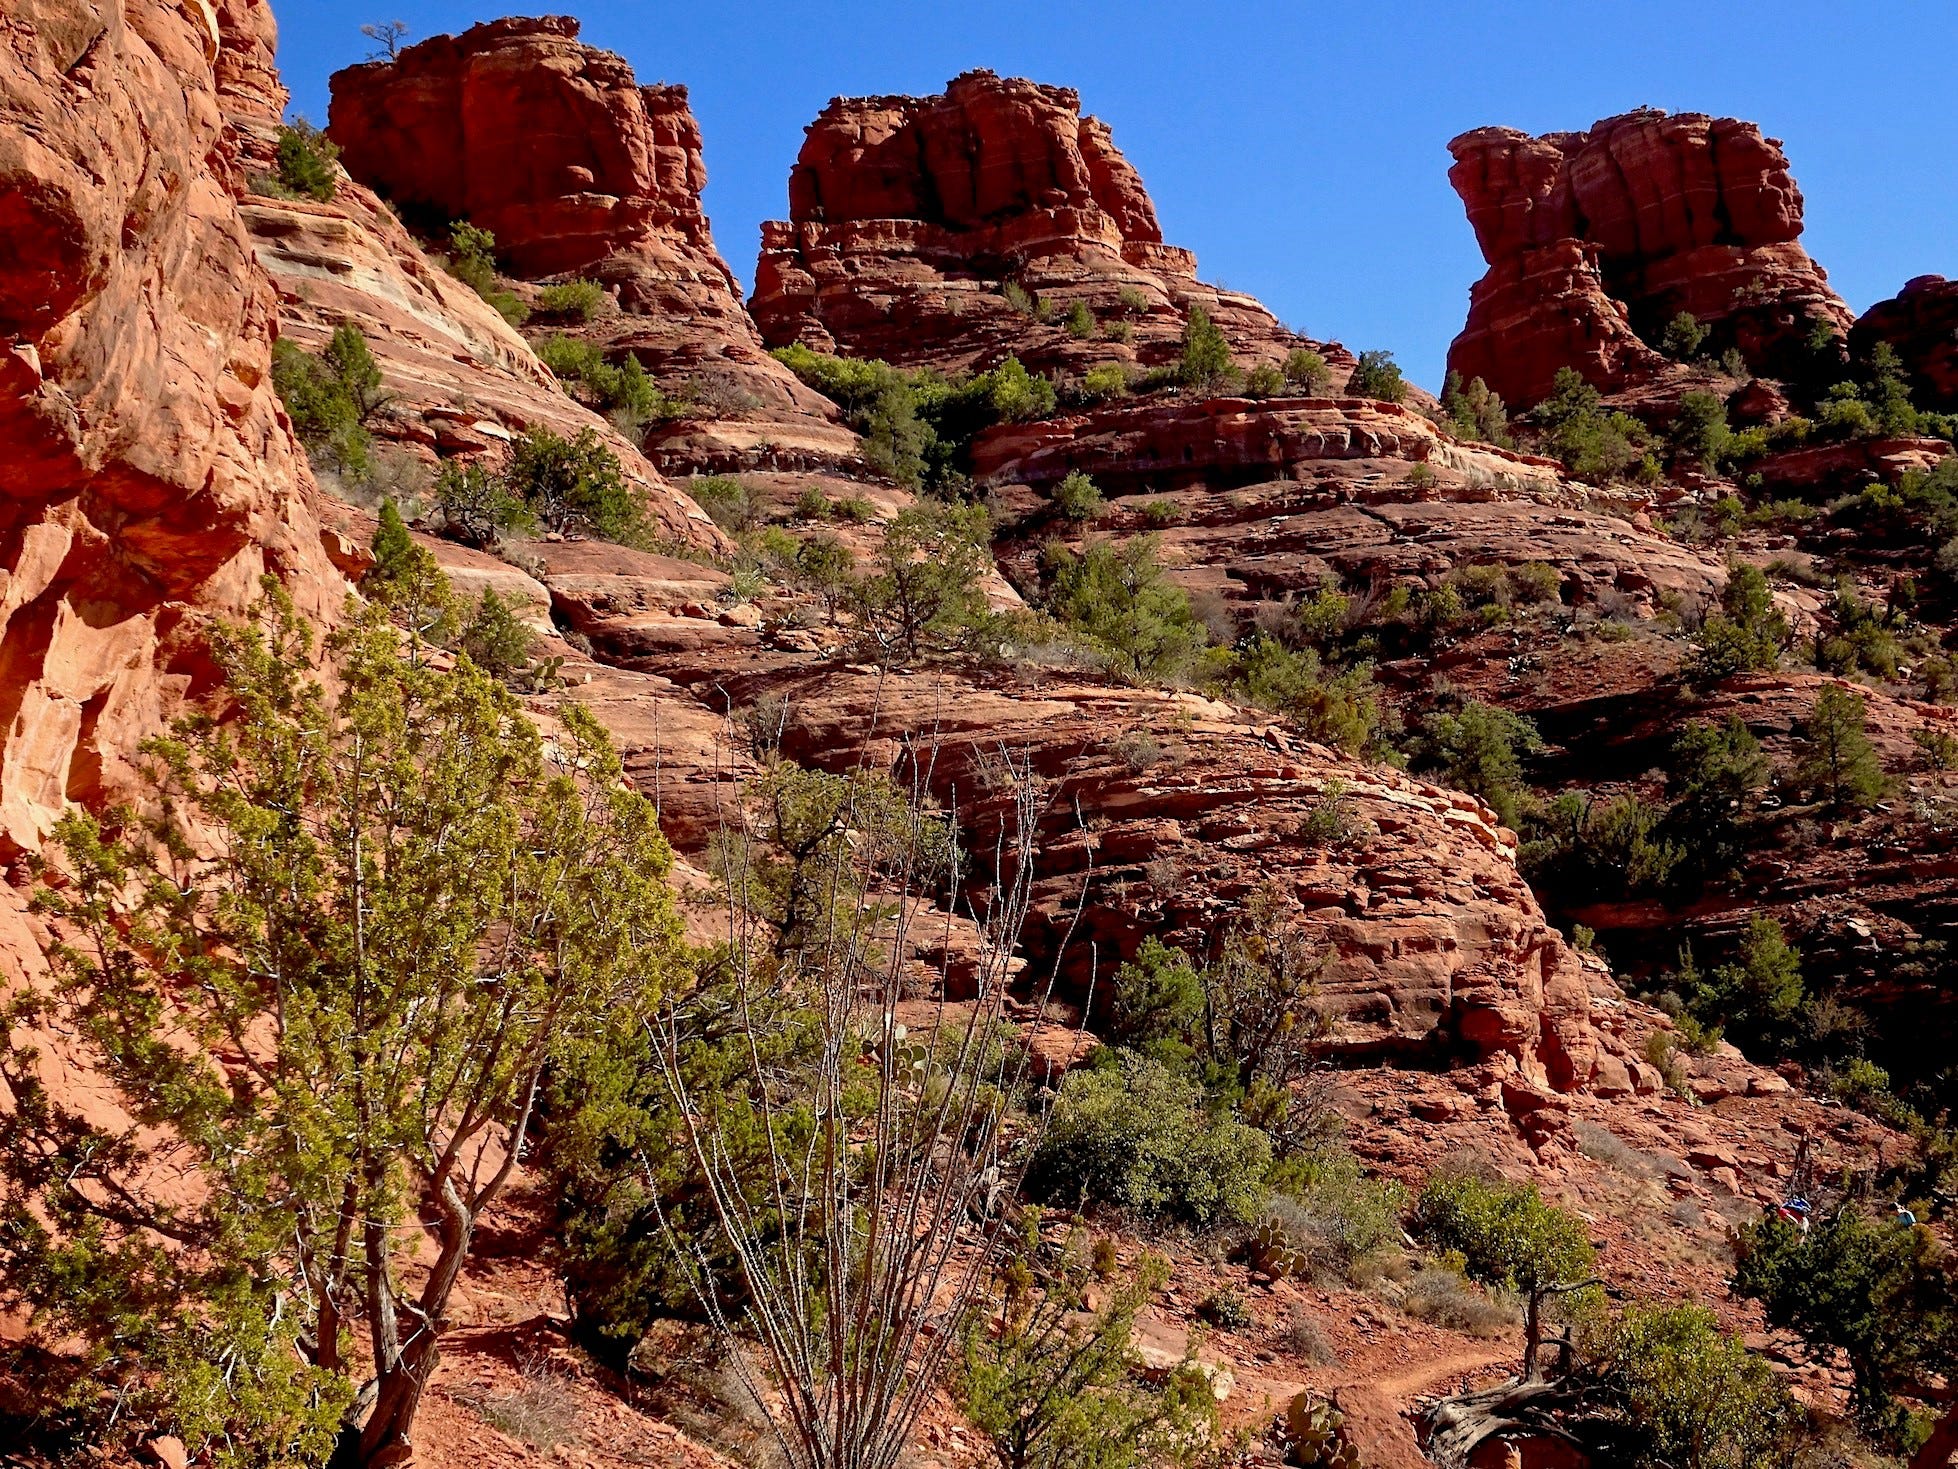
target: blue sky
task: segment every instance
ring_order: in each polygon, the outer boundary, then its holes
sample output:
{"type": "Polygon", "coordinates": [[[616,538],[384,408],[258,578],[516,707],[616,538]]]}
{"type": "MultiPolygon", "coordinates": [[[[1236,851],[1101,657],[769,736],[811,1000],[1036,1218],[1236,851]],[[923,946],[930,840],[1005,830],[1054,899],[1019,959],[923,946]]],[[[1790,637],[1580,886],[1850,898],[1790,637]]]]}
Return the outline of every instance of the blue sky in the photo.
{"type": "MultiPolygon", "coordinates": [[[[1958,276],[1958,108],[1952,105],[1951,57],[1958,52],[1958,8],[1949,0],[1744,0],[1519,0],[1204,4],[1138,0],[1120,6],[1055,0],[955,6],[918,0],[660,4],[591,0],[578,9],[587,41],[622,52],[643,79],[687,83],[705,135],[709,208],[720,248],[744,283],[751,279],[759,222],[785,212],[787,174],[808,123],[833,94],[936,92],[957,71],[977,66],[1075,87],[1143,175],[1170,241],[1196,250],[1202,276],[1258,295],[1290,326],[1355,348],[1391,348],[1415,379],[1435,386],[1481,260],[1446,175],[1448,138],[1471,127],[1499,123],[1539,132],[1575,128],[1641,104],[1748,118],[1783,140],[1808,204],[1805,243],[1858,311],[1923,272],[1958,276]]],[[[442,0],[373,0],[372,15],[351,11],[346,0],[273,0],[282,30],[280,61],[297,109],[324,122],[328,73],[367,52],[359,20],[401,18],[416,39],[508,12],[442,0]]]]}

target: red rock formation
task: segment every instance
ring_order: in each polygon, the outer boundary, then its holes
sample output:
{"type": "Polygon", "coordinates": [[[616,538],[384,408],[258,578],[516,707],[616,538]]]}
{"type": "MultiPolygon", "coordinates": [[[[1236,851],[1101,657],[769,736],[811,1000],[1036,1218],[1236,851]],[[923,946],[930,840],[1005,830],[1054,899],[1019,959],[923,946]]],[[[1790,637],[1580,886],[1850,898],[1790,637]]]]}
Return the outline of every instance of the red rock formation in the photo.
{"type": "Polygon", "coordinates": [[[1918,407],[1947,411],[1958,410],[1958,283],[1938,275],[1923,275],[1910,280],[1896,297],[1873,305],[1850,330],[1850,347],[1860,359],[1878,342],[1886,342],[1896,350],[1911,381],[1918,407]]]}
{"type": "Polygon", "coordinates": [[[0,854],[36,847],[67,800],[97,799],[118,787],[135,745],[209,669],[197,631],[206,616],[241,612],[268,571],[284,579],[305,611],[330,619],[346,590],[325,554],[310,501],[311,480],[269,381],[276,298],[253,258],[236,206],[239,181],[218,116],[218,89],[250,67],[223,47],[215,11],[156,0],[24,0],[0,29],[0,344],[0,689],[0,854]]]}
{"type": "MultiPolygon", "coordinates": [[[[1153,203],[1103,123],[1082,115],[1076,92],[979,70],[959,75],[940,96],[835,98],[811,126],[789,181],[789,220],[766,223],[751,307],[766,341],[941,368],[988,366],[1012,352],[1035,368],[1077,371],[1102,360],[1160,362],[1172,355],[1190,304],[1204,305],[1243,360],[1272,359],[1300,343],[1252,298],[1198,283],[1192,253],[1163,243],[1153,203]],[[1061,326],[1061,316],[1074,302],[1086,303],[1104,329],[1126,324],[1126,339],[1076,340],[1061,326]],[[1006,303],[999,288],[1009,280],[1036,294],[1053,315],[1039,322],[1006,303]]],[[[1334,348],[1334,363],[1350,367],[1352,358],[1334,348]]]]}
{"type": "Polygon", "coordinates": [[[1799,243],[1803,205],[1779,143],[1743,121],[1645,109],[1596,123],[1589,132],[1531,136],[1509,128],[1482,128],[1453,139],[1450,181],[1462,198],[1489,270],[1472,291],[1468,323],[1451,348],[1449,366],[1467,377],[1479,376],[1514,406],[1544,397],[1557,368],[1569,365],[1606,390],[1653,380],[1668,371],[1666,360],[1648,346],[1673,316],[1686,311],[1714,329],[1714,344],[1738,346],[1752,367],[1772,372],[1800,343],[1815,320],[1847,330],[1851,314],[1799,243]]]}
{"type": "Polygon", "coordinates": [[[617,359],[632,351],[668,391],[691,390],[718,400],[728,426],[695,421],[661,438],[652,452],[664,468],[738,468],[750,461],[793,464],[848,456],[855,439],[835,424],[833,408],[766,355],[713,238],[700,196],[705,180],[700,131],[682,86],[639,85],[623,57],[581,44],[576,19],[554,16],[500,20],[407,47],[396,59],[359,64],[333,75],[330,128],[349,173],[404,208],[436,212],[441,220],[465,219],[495,234],[500,263],[521,277],[586,276],[605,284],[617,305],[581,331],[617,359]]]}

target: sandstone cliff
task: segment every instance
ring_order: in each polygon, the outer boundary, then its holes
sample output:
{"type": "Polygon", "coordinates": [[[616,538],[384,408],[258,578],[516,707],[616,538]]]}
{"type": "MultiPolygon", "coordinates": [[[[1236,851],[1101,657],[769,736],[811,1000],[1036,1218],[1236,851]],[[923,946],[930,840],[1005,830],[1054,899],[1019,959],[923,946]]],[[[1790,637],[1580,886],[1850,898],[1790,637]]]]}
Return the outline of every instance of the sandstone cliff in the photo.
{"type": "MultiPolygon", "coordinates": [[[[1199,283],[1193,254],[1164,242],[1152,200],[1101,120],[1082,116],[1077,92],[980,70],[962,74],[938,96],[835,98],[810,127],[789,183],[789,220],[765,223],[751,306],[765,341],[944,369],[984,368],[1013,353],[1034,369],[1077,372],[1103,361],[1158,363],[1171,359],[1190,305],[1201,304],[1219,324],[1241,361],[1274,360],[1301,343],[1252,298],[1199,283]],[[1093,314],[1095,326],[1085,339],[1069,334],[1062,319],[1078,302],[1093,314]],[[1038,318],[1005,299],[1001,290],[1009,281],[1031,295],[1038,318]]],[[[1337,369],[1353,365],[1350,356],[1336,348],[1327,354],[1337,369]]]]}
{"type": "Polygon", "coordinates": [[[1799,243],[1803,203],[1779,144],[1749,122],[1646,109],[1599,121],[1587,132],[1531,136],[1510,128],[1481,128],[1453,139],[1449,179],[1463,201],[1489,271],[1472,289],[1468,322],[1450,350],[1449,367],[1467,378],[1480,376],[1514,407],[1544,397],[1556,370],[1568,365],[1605,390],[1652,381],[1666,374],[1669,363],[1651,345],[1674,315],[1686,311],[1713,328],[1716,345],[1738,347],[1751,367],[1773,373],[1819,321],[1846,332],[1852,315],[1799,243]]]}
{"type": "Polygon", "coordinates": [[[500,262],[520,278],[583,277],[601,282],[616,305],[581,330],[616,360],[632,352],[667,390],[713,399],[717,411],[659,436],[651,451],[657,463],[689,469],[847,457],[853,445],[828,406],[767,355],[740,298],[734,276],[716,249],[700,195],[706,179],[701,136],[683,86],[639,85],[624,59],[581,43],[576,19],[551,16],[499,20],[406,47],[396,59],[353,66],[333,76],[330,128],[349,173],[439,232],[452,220],[466,220],[495,234],[500,262]]]}
{"type": "Polygon", "coordinates": [[[1896,297],[1874,304],[1855,324],[1850,333],[1851,352],[1861,360],[1878,341],[1894,347],[1911,382],[1915,403],[1921,408],[1945,411],[1958,410],[1958,282],[1934,274],[1911,279],[1896,297]]]}
{"type": "MultiPolygon", "coordinates": [[[[227,48],[212,9],[145,0],[24,0],[0,30],[0,371],[0,854],[36,848],[67,800],[97,800],[117,789],[136,746],[209,671],[197,633],[209,615],[237,614],[257,597],[261,576],[279,576],[308,615],[331,621],[347,589],[325,554],[311,501],[313,483],[269,380],[276,296],[255,262],[237,203],[242,185],[219,114],[219,94],[254,66],[227,48]]],[[[264,11],[238,3],[226,15],[264,11]]]]}

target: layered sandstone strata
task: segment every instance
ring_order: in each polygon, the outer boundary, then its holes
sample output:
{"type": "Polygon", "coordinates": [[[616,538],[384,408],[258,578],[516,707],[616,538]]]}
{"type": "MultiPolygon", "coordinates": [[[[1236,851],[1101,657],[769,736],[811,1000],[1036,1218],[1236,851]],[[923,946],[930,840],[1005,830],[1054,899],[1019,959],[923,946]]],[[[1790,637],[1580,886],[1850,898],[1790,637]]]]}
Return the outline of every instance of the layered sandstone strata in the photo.
{"type": "Polygon", "coordinates": [[[0,855],[38,847],[67,802],[101,800],[123,788],[137,743],[213,673],[200,631],[213,615],[239,615],[258,597],[263,576],[278,576],[307,614],[330,621],[347,590],[325,553],[311,500],[312,481],[270,382],[270,347],[277,328],[275,292],[257,265],[237,207],[242,181],[219,116],[220,91],[252,68],[228,47],[214,9],[155,0],[20,0],[0,32],[0,855]]]}
{"type": "Polygon", "coordinates": [[[689,469],[846,458],[855,443],[826,403],[767,355],[741,300],[735,278],[716,248],[700,195],[705,182],[701,134],[683,86],[639,85],[624,58],[579,42],[579,23],[568,16],[503,19],[405,48],[396,58],[354,66],[333,75],[330,130],[350,174],[438,233],[460,219],[494,233],[499,263],[520,278],[583,277],[599,281],[611,299],[595,320],[569,329],[598,343],[614,361],[634,353],[666,390],[707,405],[706,411],[655,439],[650,452],[663,465],[689,469]]]}
{"type": "MultiPolygon", "coordinates": [[[[1082,115],[1076,91],[976,70],[956,77],[940,95],[835,98],[810,127],[789,181],[789,219],[765,224],[751,307],[766,341],[944,369],[986,368],[1011,353],[1038,370],[1078,372],[1103,361],[1158,363],[1172,358],[1191,305],[1201,305],[1223,329],[1240,361],[1275,360],[1300,342],[1251,297],[1199,283],[1192,253],[1164,242],[1153,201],[1102,121],[1082,115]],[[1068,332],[1064,318],[1078,302],[1095,323],[1085,338],[1068,332]],[[1028,294],[1017,302],[1002,293],[1009,282],[1028,294]]],[[[1327,354],[1337,368],[1351,368],[1352,358],[1336,347],[1327,354]]]]}
{"type": "Polygon", "coordinates": [[[1449,367],[1467,378],[1479,376],[1514,406],[1543,398],[1558,368],[1569,366],[1605,390],[1653,381],[1668,372],[1668,362],[1652,346],[1673,316],[1685,311],[1712,328],[1715,347],[1737,346],[1751,367],[1773,375],[1790,363],[1818,322],[1846,332],[1852,315],[1800,244],[1803,202],[1779,143],[1743,121],[1644,109],[1595,123],[1589,131],[1531,136],[1514,129],[1490,126],[1453,139],[1450,181],[1461,197],[1489,270],[1472,290],[1468,322],[1450,350],[1449,367]]]}

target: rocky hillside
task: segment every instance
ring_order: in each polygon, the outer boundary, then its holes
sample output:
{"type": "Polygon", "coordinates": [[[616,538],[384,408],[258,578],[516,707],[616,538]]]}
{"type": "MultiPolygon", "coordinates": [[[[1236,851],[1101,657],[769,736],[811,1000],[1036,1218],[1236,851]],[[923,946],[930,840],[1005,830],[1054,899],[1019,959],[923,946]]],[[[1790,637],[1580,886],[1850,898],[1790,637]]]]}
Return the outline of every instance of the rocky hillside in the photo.
{"type": "MultiPolygon", "coordinates": [[[[137,747],[186,707],[225,708],[208,632],[275,580],[322,629],[367,598],[403,613],[375,558],[398,511],[462,609],[408,620],[444,669],[493,609],[514,619],[498,673],[555,740],[579,704],[606,728],[674,850],[696,940],[716,937],[710,892],[747,793],[781,769],[885,777],[930,799],[975,853],[1001,849],[1024,782],[1041,792],[1015,999],[1048,1086],[1103,1075],[1134,1024],[1119,978],[1168,951],[1209,982],[1256,949],[1302,966],[1274,1029],[1302,1058],[1285,1094],[1382,1198],[1470,1155],[1573,1211],[1614,1291],[1709,1303],[1828,1422],[1848,1413],[1846,1372],[1728,1290],[1734,1230],[1820,1178],[1894,1187],[1939,1211],[1937,1107],[1949,1103],[1958,745],[1958,519],[1948,283],[1922,277],[1857,321],[1801,246],[1802,201],[1780,146],[1746,122],[1643,111],[1541,139],[1493,127],[1454,140],[1452,178],[1487,262],[1439,399],[1215,286],[1163,235],[1146,185],[1070,89],[969,71],[933,97],[836,98],[810,126],[744,304],[701,210],[703,137],[681,86],[645,86],[566,17],[495,20],[335,74],[327,135],[289,127],[266,6],[34,0],[0,35],[0,761],[0,952],[13,985],[41,984],[60,927],[26,911],[61,813],[143,798],[137,747]],[[1831,697],[1855,708],[1819,755],[1831,697]],[[1051,975],[1066,1025],[1031,1006],[1051,975]]],[[[1150,1248],[1171,1257],[1167,1289],[1136,1317],[1137,1359],[1159,1378],[1190,1356],[1257,1456],[1302,1452],[1274,1422],[1300,1393],[1337,1403],[1361,1459],[1417,1466],[1424,1399],[1513,1368],[1514,1299],[1476,1288],[1391,1207],[1380,1239],[1337,1267],[1280,1264],[1250,1236],[1110,1207],[1085,1212],[1112,1261],[1088,1308],[1150,1248]]],[[[611,1351],[563,1319],[571,1210],[548,1161],[527,1154],[460,1281],[416,1462],[765,1462],[748,1407],[677,1319],[611,1351]]],[[[985,943],[969,910],[923,910],[911,1003],[969,1001],[985,943]]],[[[951,1394],[923,1419],[932,1463],[981,1463],[991,1448],[951,1394]]],[[[51,1032],[43,1084],[89,1106],[104,1084],[51,1032]]],[[[148,1425],[104,1447],[186,1464],[206,1450],[148,1425]]],[[[22,1358],[0,1370],[0,1425],[40,1421],[22,1358]]],[[[1253,1117],[1250,1084],[1213,1089],[1211,1112],[1253,1117]]],[[[229,1037],[220,1058],[248,1070],[255,1037],[229,1037]]]]}

